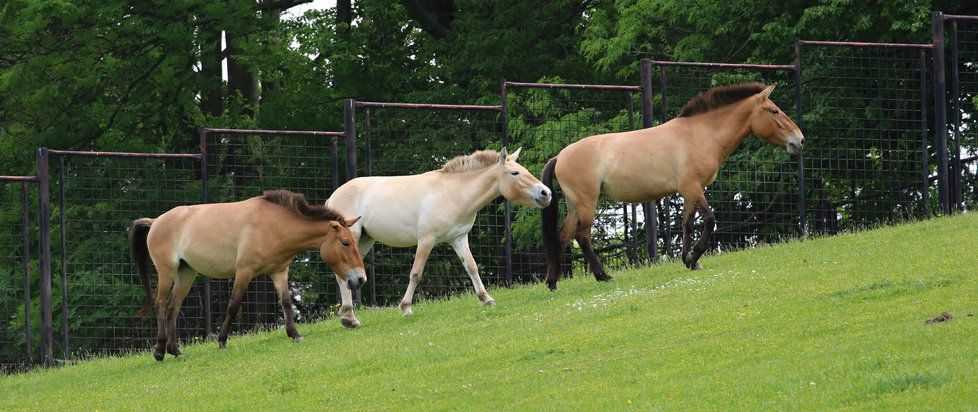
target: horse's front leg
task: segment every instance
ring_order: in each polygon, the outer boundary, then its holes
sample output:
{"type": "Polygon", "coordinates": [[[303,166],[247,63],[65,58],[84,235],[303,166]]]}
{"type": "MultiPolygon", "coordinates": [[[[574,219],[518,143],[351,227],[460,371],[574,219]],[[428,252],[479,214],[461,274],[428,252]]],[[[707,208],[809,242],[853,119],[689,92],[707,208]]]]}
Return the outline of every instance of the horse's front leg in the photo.
{"type": "Polygon", "coordinates": [[[341,306],[339,310],[339,314],[341,318],[341,323],[344,327],[351,328],[355,328],[360,326],[359,320],[355,317],[353,304],[352,291],[345,280],[341,280],[338,275],[336,278],[340,292],[341,298],[341,306]]]}
{"type": "Polygon", "coordinates": [[[696,269],[703,267],[697,263],[700,257],[704,254],[708,247],[710,240],[715,229],[715,217],[713,212],[705,200],[697,205],[697,211],[702,218],[703,222],[703,226],[700,239],[694,245],[691,252],[691,259],[696,269]]]}
{"type": "Polygon", "coordinates": [[[244,296],[248,285],[255,275],[253,272],[245,269],[238,268],[235,274],[233,286],[228,306],[226,317],[218,335],[219,348],[225,348],[231,324],[236,316],[241,302],[244,296]]]}
{"type": "Polygon", "coordinates": [[[271,274],[270,276],[278,294],[283,311],[285,323],[285,330],[288,336],[294,340],[298,341],[304,339],[298,332],[294,320],[291,295],[288,283],[288,276],[289,268],[287,267],[282,270],[271,274]]]}
{"type": "Polygon", "coordinates": [[[697,263],[699,258],[705,250],[708,239],[712,234],[715,221],[712,212],[707,203],[702,189],[698,185],[684,192],[683,191],[684,203],[682,259],[685,265],[690,269],[695,270],[703,267],[697,263]],[[701,237],[694,246],[692,240],[692,234],[694,227],[695,217],[698,211],[704,220],[704,225],[701,237]]]}
{"type": "Polygon", "coordinates": [[[424,268],[429,257],[431,251],[436,244],[435,240],[430,238],[419,239],[414,262],[410,274],[410,279],[409,284],[401,303],[399,307],[405,317],[413,315],[412,306],[414,293],[422,278],[424,268]]]}
{"type": "Polygon", "coordinates": [[[467,234],[452,240],[451,245],[456,253],[462,261],[465,270],[469,276],[473,284],[474,289],[480,302],[491,307],[495,305],[495,301],[487,292],[478,272],[478,268],[470,249],[467,234]]]}

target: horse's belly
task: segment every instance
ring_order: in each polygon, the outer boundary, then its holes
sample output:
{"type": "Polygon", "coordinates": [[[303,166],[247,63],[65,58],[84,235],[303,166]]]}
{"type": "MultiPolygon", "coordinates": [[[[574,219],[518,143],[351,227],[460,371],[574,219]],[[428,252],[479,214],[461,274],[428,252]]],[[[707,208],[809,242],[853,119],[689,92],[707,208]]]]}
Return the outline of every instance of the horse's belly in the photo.
{"type": "Polygon", "coordinates": [[[629,179],[624,179],[617,181],[611,181],[605,182],[602,186],[602,193],[609,197],[620,201],[634,203],[639,203],[657,200],[677,192],[674,182],[662,176],[645,175],[645,176],[636,175],[629,179]]]}
{"type": "Polygon", "coordinates": [[[206,276],[214,278],[229,278],[234,277],[235,271],[235,254],[231,253],[218,256],[198,253],[188,250],[183,253],[182,260],[197,272],[206,276]]]}
{"type": "Polygon", "coordinates": [[[365,224],[363,229],[370,238],[380,243],[394,247],[409,247],[418,244],[417,234],[417,229],[410,227],[400,227],[404,225],[373,225],[365,224]]]}

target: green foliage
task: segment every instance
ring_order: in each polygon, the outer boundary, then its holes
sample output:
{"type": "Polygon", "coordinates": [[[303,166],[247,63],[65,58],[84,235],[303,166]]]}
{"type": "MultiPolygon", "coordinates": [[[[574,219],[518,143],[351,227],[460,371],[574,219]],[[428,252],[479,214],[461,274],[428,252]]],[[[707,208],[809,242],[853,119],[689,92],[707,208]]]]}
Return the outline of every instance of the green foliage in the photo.
{"type": "Polygon", "coordinates": [[[279,407],[309,409],[328,403],[338,408],[397,409],[407,405],[428,409],[484,409],[506,405],[516,409],[606,410],[611,409],[912,409],[924,404],[937,409],[967,409],[978,400],[974,335],[978,329],[972,298],[978,291],[969,273],[978,261],[972,253],[946,254],[948,244],[968,251],[978,246],[974,233],[978,215],[972,214],[867,232],[799,242],[704,258],[705,270],[690,272],[677,262],[649,268],[616,272],[614,283],[599,283],[584,277],[564,281],[555,293],[538,284],[491,291],[499,304],[493,308],[480,307],[471,292],[449,300],[418,303],[411,319],[390,308],[359,311],[362,328],[346,331],[336,320],[299,327],[307,339],[294,344],[279,330],[231,338],[225,351],[213,342],[184,346],[184,357],[157,363],[146,349],[130,356],[97,359],[66,367],[6,377],[0,381],[0,409],[137,409],[141,407],[242,409],[253,407],[257,399],[279,407]],[[955,318],[943,323],[924,323],[947,310],[955,318]]]}

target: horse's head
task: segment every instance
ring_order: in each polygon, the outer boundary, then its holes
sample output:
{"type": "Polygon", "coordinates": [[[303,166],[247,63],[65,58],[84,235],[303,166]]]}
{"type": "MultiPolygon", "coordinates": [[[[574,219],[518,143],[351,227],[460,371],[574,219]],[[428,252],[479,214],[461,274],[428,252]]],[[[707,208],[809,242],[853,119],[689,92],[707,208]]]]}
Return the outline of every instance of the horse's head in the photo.
{"type": "Polygon", "coordinates": [[[785,148],[789,154],[798,154],[802,152],[804,136],[798,127],[769,97],[775,86],[770,85],[752,97],[757,102],[751,115],[750,121],[751,132],[755,135],[768,142],[785,148]]]}
{"type": "Polygon", "coordinates": [[[329,222],[330,228],[327,234],[326,239],[320,247],[320,251],[322,258],[334,272],[339,282],[345,282],[353,290],[359,289],[367,280],[365,269],[358,246],[358,242],[351,232],[349,227],[359,220],[359,217],[352,220],[329,222]]]}
{"type": "Polygon", "coordinates": [[[525,168],[516,162],[522,149],[518,149],[512,154],[508,154],[505,147],[500,153],[500,159],[498,167],[499,176],[498,180],[499,190],[506,199],[528,206],[542,208],[548,206],[551,200],[551,191],[525,168]]]}

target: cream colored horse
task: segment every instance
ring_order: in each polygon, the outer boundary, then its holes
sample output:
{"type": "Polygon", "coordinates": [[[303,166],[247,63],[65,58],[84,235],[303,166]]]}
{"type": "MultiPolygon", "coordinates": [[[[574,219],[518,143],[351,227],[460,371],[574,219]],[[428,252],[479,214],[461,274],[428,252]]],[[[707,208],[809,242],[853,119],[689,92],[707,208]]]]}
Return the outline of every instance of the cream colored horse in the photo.
{"type": "MultiPolygon", "coordinates": [[[[285,318],[285,329],[288,336],[296,340],[301,340],[293,319],[291,297],[288,285],[288,267],[298,252],[316,249],[335,274],[336,280],[347,290],[360,288],[366,281],[366,275],[356,239],[348,228],[358,220],[348,221],[335,211],[323,206],[308,204],[303,195],[282,190],[267,191],[261,196],[238,202],[205,204],[176,207],[154,219],[144,218],[135,220],[130,230],[133,253],[149,299],[151,294],[148,276],[148,260],[150,256],[159,274],[155,304],[157,311],[158,332],[154,355],[161,362],[166,353],[179,357],[176,322],[181,307],[198,273],[214,278],[233,278],[234,282],[225,320],[218,335],[220,348],[225,347],[230,327],[249,283],[256,276],[266,273],[270,276],[278,293],[285,318]]],[[[350,327],[350,320],[344,319],[343,325],[350,327]]]]}
{"type": "Polygon", "coordinates": [[[707,203],[704,191],[716,178],[721,165],[746,136],[753,134],[770,143],[783,147],[791,154],[801,153],[804,136],[797,126],[769,97],[774,88],[757,83],[715,87],[699,94],[684,106],[677,117],[656,127],[633,131],[592,136],[568,145],[545,165],[541,179],[550,187],[555,175],[566,198],[567,215],[558,234],[556,204],[544,209],[542,218],[544,242],[548,259],[547,285],[553,291],[561,274],[563,253],[572,237],[577,240],[596,279],[600,281],[610,280],[591,245],[591,230],[599,197],[603,195],[620,201],[638,203],[652,201],[679,192],[684,199],[682,260],[689,269],[699,269],[698,259],[705,252],[715,224],[713,212],[707,203]],[[703,217],[703,230],[700,238],[693,246],[691,238],[695,213],[703,217]]]}
{"type": "MultiPolygon", "coordinates": [[[[490,202],[500,196],[527,206],[542,208],[547,206],[551,199],[551,191],[518,163],[519,149],[509,156],[505,148],[501,152],[489,151],[478,151],[470,155],[457,157],[445,164],[443,168],[417,175],[361,177],[351,180],[336,190],[327,202],[328,206],[346,215],[362,216],[350,229],[360,242],[362,255],[368,253],[376,241],[394,247],[417,246],[408,286],[399,308],[406,317],[412,314],[413,295],[422,277],[422,273],[430,253],[437,244],[449,243],[461,260],[472,282],[479,301],[487,305],[494,305],[495,301],[487,292],[479,276],[478,268],[469,248],[468,235],[473,226],[477,213],[490,202]]],[[[349,293],[344,293],[342,305],[344,316],[352,313],[352,300],[348,300],[349,293]]]]}

